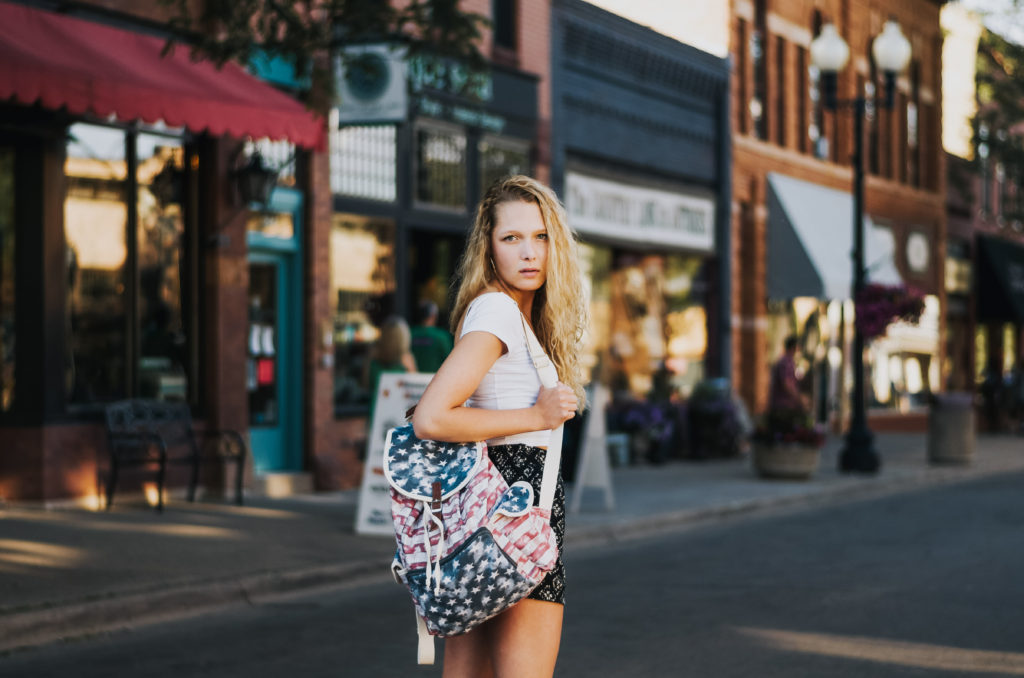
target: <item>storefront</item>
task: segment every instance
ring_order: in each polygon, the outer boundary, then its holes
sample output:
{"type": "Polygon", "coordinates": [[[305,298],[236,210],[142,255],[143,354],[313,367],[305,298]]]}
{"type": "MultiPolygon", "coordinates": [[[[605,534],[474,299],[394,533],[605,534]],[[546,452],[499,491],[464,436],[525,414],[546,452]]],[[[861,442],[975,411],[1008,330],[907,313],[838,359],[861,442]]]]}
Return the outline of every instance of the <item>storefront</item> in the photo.
{"type": "Polygon", "coordinates": [[[616,400],[684,402],[698,382],[708,376],[728,376],[731,357],[728,304],[730,296],[728,93],[728,62],[579,1],[561,0],[554,3],[552,183],[565,201],[571,225],[581,237],[591,301],[591,323],[584,360],[592,378],[608,382],[616,400]]]}
{"type": "Polygon", "coordinates": [[[989,430],[1018,430],[1024,423],[1024,349],[1021,342],[1024,338],[1024,244],[996,236],[979,234],[976,238],[977,261],[975,286],[977,298],[976,304],[975,349],[977,368],[976,382],[983,401],[983,425],[989,430]]]}
{"type": "MultiPolygon", "coordinates": [[[[853,235],[853,201],[850,193],[776,173],[767,174],[767,236],[766,291],[769,302],[765,352],[772,357],[780,356],[785,338],[793,334],[799,339],[800,371],[805,375],[804,386],[815,419],[841,430],[852,386],[850,353],[853,335],[854,306],[851,300],[853,235]]],[[[920,322],[913,326],[902,323],[891,325],[886,333],[869,343],[865,357],[868,407],[875,420],[888,415],[921,412],[927,409],[927,395],[940,389],[939,338],[939,299],[934,284],[933,247],[922,229],[896,227],[892,220],[868,213],[864,226],[865,264],[868,282],[889,286],[910,285],[925,293],[926,307],[920,322]]]]}
{"type": "MultiPolygon", "coordinates": [[[[103,481],[107,449],[101,424],[104,404],[126,398],[186,401],[201,425],[247,431],[250,419],[246,393],[246,224],[250,211],[235,189],[235,170],[246,157],[244,144],[223,135],[286,139],[308,149],[322,145],[323,125],[298,102],[231,64],[219,70],[209,63],[191,61],[186,49],[162,59],[163,39],[83,19],[0,2],[0,246],[0,499],[22,500],[96,499],[103,481]]],[[[273,349],[278,337],[268,330],[264,346],[273,349]]]]}
{"type": "Polygon", "coordinates": [[[374,103],[362,112],[344,107],[337,112],[338,124],[330,133],[330,184],[334,207],[327,245],[329,253],[329,315],[325,320],[333,346],[333,413],[338,430],[345,430],[342,457],[327,449],[317,468],[317,487],[325,489],[351,485],[365,447],[366,417],[372,398],[371,365],[385,319],[398,315],[414,328],[420,321],[419,311],[425,301],[437,305],[436,327],[448,329],[456,269],[479,197],[494,180],[512,173],[532,174],[536,149],[538,97],[538,76],[495,65],[487,74],[473,74],[453,62],[421,59],[407,62],[382,51],[380,64],[390,77],[408,85],[406,102],[394,105],[384,87],[376,90],[374,103]]]}

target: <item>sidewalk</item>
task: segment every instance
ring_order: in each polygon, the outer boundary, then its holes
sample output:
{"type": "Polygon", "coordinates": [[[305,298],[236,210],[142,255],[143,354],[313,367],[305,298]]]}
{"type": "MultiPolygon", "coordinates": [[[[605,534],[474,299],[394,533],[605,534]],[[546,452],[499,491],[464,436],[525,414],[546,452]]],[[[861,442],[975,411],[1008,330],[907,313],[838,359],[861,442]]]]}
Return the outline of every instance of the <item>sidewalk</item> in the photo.
{"type": "MultiPolygon", "coordinates": [[[[370,577],[384,578],[394,546],[391,537],[366,537],[353,534],[357,491],[278,499],[250,499],[244,507],[218,503],[170,502],[162,515],[142,505],[118,504],[110,513],[81,510],[47,510],[18,507],[0,508],[0,651],[157,620],[248,601],[253,597],[335,584],[370,577]]],[[[697,524],[727,516],[904,491],[1024,469],[1024,438],[979,436],[974,462],[968,467],[928,466],[923,434],[881,434],[875,440],[884,464],[877,476],[840,475],[835,469],[841,439],[831,438],[824,449],[819,473],[809,482],[768,481],[755,478],[747,459],[631,467],[614,469],[615,511],[605,512],[600,491],[588,490],[581,513],[568,515],[567,546],[601,543],[684,524],[697,524]]]]}

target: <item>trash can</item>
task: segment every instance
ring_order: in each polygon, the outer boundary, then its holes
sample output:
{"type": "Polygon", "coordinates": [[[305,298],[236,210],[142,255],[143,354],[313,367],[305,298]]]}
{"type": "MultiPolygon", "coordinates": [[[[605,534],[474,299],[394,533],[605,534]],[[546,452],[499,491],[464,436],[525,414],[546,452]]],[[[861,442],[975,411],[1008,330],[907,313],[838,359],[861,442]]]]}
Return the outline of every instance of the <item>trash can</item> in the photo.
{"type": "Polygon", "coordinates": [[[928,433],[927,446],[929,462],[937,464],[969,464],[973,456],[975,444],[974,398],[972,393],[964,392],[935,393],[931,398],[928,425],[928,433]]]}

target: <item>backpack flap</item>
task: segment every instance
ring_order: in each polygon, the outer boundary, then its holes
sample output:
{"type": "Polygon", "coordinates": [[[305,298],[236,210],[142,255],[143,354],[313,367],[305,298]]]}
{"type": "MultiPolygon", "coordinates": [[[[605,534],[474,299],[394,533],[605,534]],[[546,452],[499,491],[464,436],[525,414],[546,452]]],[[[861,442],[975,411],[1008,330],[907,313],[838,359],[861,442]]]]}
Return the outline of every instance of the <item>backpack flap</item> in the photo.
{"type": "Polygon", "coordinates": [[[411,423],[389,430],[385,446],[383,470],[390,487],[399,493],[417,501],[431,502],[437,499],[434,495],[434,487],[437,482],[440,488],[440,499],[445,499],[462,489],[470,480],[481,461],[486,444],[482,442],[450,443],[419,439],[415,436],[411,423]]]}

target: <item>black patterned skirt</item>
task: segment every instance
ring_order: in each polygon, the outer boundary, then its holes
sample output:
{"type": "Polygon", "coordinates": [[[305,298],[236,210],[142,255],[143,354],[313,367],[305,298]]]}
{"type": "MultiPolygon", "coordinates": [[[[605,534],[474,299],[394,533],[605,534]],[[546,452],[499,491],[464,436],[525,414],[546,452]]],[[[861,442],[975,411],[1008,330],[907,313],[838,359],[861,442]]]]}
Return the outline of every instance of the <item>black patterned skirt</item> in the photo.
{"type": "MultiPolygon", "coordinates": [[[[492,462],[509,485],[519,481],[528,481],[533,488],[536,503],[539,499],[546,453],[544,449],[523,444],[512,444],[489,447],[488,454],[492,462]]],[[[565,573],[562,555],[563,551],[565,524],[565,493],[563,480],[560,469],[551,514],[551,525],[556,537],[558,552],[558,558],[554,568],[531,593],[527,598],[564,604],[565,573]]]]}

